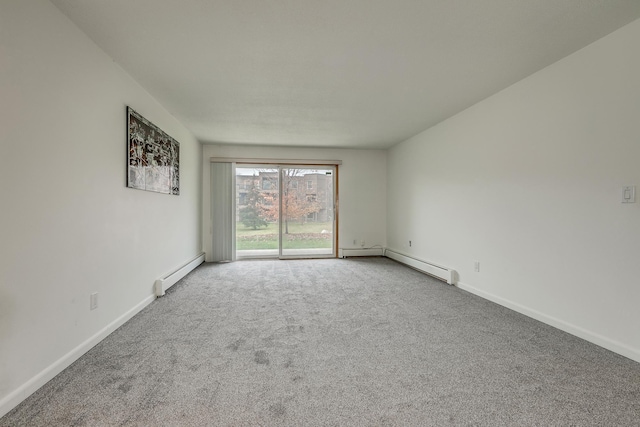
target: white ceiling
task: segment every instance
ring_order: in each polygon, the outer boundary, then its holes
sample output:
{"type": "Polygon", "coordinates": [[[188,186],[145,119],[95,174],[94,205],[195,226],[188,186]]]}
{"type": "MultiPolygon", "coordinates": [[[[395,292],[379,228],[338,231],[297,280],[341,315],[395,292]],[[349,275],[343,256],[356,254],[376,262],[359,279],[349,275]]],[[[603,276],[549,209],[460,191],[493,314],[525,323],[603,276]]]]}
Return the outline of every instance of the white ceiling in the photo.
{"type": "Polygon", "coordinates": [[[640,17],[640,0],[156,0],[50,0],[203,142],[283,145],[381,148],[390,146],[416,134],[640,17]]]}

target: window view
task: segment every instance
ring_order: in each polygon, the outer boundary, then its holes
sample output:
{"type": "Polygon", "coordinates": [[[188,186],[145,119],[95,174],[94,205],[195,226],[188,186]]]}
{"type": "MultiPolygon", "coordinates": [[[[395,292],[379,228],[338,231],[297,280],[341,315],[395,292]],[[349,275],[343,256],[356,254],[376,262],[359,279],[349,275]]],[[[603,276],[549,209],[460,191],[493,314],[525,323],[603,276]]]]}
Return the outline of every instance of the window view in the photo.
{"type": "Polygon", "coordinates": [[[236,167],[236,249],[238,258],[247,257],[283,256],[290,257],[325,256],[334,254],[334,213],[333,172],[329,169],[270,168],[236,167]],[[282,238],[282,251],[280,251],[280,238],[282,238]],[[282,179],[282,190],[278,181],[282,179]]]}

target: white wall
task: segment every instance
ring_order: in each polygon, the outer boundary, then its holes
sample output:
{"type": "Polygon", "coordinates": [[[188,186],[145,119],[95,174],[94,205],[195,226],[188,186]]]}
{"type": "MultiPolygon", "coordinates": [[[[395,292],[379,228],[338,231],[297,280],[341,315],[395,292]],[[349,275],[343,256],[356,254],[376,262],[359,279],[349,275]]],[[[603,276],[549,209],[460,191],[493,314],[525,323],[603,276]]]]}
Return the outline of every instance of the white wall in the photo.
{"type": "Polygon", "coordinates": [[[201,148],[191,134],[49,2],[12,0],[0,2],[0,121],[2,202],[0,213],[0,416],[20,401],[41,382],[78,354],[74,352],[126,313],[152,301],[154,280],[197,255],[201,250],[200,234],[201,148]],[[126,188],[126,142],[125,105],[131,106],[181,143],[181,195],[171,196],[126,188]],[[89,294],[99,292],[99,309],[89,311],[89,294]]]}
{"type": "Polygon", "coordinates": [[[203,246],[208,255],[211,251],[210,216],[210,157],[285,159],[342,160],[342,164],[339,168],[339,226],[338,235],[340,248],[353,247],[353,240],[364,240],[367,247],[377,245],[386,246],[386,150],[372,150],[297,148],[281,147],[216,145],[203,145],[203,246]]]}
{"type": "Polygon", "coordinates": [[[621,186],[640,184],[640,20],[631,24],[476,105],[454,117],[390,149],[388,160],[388,245],[418,258],[440,263],[459,271],[460,286],[640,361],[640,203],[621,204],[621,186]],[[474,272],[474,260],[480,261],[480,272],[474,272]]]}

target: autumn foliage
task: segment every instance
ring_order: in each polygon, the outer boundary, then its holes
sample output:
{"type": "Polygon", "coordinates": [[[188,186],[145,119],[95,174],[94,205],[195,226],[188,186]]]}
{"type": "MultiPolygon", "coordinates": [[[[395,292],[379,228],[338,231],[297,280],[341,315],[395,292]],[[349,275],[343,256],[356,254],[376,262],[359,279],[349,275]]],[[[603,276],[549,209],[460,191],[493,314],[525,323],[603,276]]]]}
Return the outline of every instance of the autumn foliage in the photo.
{"type": "MultiPolygon", "coordinates": [[[[320,211],[320,204],[311,196],[307,195],[302,185],[295,185],[294,183],[299,184],[299,178],[296,170],[291,170],[284,176],[282,208],[282,221],[285,227],[284,231],[285,235],[289,233],[288,226],[289,222],[296,221],[305,222],[308,215],[320,211]]],[[[280,204],[277,192],[266,191],[262,191],[256,186],[254,181],[251,186],[247,195],[247,203],[240,211],[240,220],[246,226],[255,229],[267,225],[268,222],[277,222],[279,218],[279,214],[280,204]]]]}

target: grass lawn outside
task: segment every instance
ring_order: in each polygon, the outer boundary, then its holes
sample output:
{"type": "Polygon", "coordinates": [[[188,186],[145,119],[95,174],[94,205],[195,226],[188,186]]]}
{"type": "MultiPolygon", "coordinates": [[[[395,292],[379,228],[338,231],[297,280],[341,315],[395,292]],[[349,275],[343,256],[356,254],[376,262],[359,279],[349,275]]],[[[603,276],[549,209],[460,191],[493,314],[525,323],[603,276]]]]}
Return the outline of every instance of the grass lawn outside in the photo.
{"type": "MultiPolygon", "coordinates": [[[[325,230],[331,233],[333,229],[333,222],[307,222],[304,224],[297,222],[289,222],[289,234],[314,233],[320,233],[325,230]]],[[[267,227],[262,227],[255,230],[249,227],[245,227],[241,222],[236,222],[236,237],[253,235],[278,234],[278,223],[269,223],[267,227]]]]}
{"type": "MultiPolygon", "coordinates": [[[[292,249],[331,248],[333,243],[332,230],[333,225],[332,222],[308,222],[304,224],[297,222],[293,222],[289,224],[289,234],[283,234],[283,248],[292,249]],[[323,230],[330,233],[322,233],[323,230]]],[[[246,227],[241,223],[236,223],[236,250],[243,250],[278,249],[278,228],[277,223],[269,223],[267,227],[263,227],[256,230],[246,227]]]]}
{"type": "MultiPolygon", "coordinates": [[[[283,249],[309,249],[332,248],[332,240],[323,240],[307,240],[291,241],[287,242],[283,245],[283,249]]],[[[277,238],[272,240],[258,241],[236,241],[236,250],[253,250],[274,249],[278,249],[278,243],[277,238]]]]}

